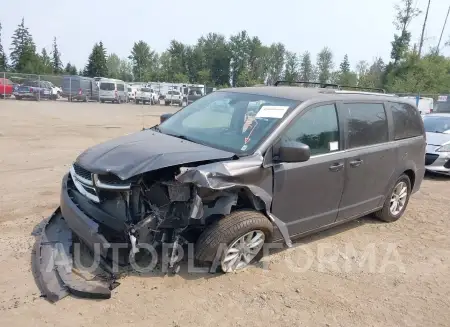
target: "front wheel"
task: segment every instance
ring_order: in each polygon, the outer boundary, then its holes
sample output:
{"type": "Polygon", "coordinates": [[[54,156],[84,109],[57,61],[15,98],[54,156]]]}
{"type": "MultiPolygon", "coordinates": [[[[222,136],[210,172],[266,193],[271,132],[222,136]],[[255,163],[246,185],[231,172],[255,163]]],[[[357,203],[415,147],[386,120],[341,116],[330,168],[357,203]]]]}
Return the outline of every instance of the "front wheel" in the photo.
{"type": "Polygon", "coordinates": [[[265,243],[271,242],[273,233],[273,225],[267,217],[257,211],[236,211],[215,222],[206,228],[200,236],[196,243],[195,250],[195,257],[197,261],[211,265],[218,261],[221,270],[226,273],[243,269],[253,262],[258,261],[263,255],[263,247],[265,243]]]}
{"type": "Polygon", "coordinates": [[[406,174],[402,174],[397,180],[390,192],[386,198],[384,205],[382,209],[375,213],[375,217],[383,221],[388,222],[393,222],[398,220],[404,213],[408,204],[411,192],[411,183],[410,179],[406,174]]]}

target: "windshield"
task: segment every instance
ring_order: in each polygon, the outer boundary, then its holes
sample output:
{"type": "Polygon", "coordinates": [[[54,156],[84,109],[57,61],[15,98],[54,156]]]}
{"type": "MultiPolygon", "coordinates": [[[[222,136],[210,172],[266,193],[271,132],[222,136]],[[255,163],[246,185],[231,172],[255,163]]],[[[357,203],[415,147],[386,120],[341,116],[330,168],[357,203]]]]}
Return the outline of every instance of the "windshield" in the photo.
{"type": "Polygon", "coordinates": [[[182,109],[158,126],[162,133],[184,138],[198,143],[225,150],[238,154],[251,153],[256,148],[281,120],[287,112],[298,105],[299,101],[260,95],[218,91],[203,97],[182,109]]]}
{"type": "Polygon", "coordinates": [[[151,92],[151,89],[147,88],[141,88],[141,92],[151,92]]]}
{"type": "Polygon", "coordinates": [[[101,84],[100,82],[100,90],[109,91],[114,91],[115,89],[115,84],[113,83],[102,82],[101,84]]]}
{"type": "Polygon", "coordinates": [[[426,116],[423,118],[424,122],[424,127],[426,132],[441,133],[449,133],[450,135],[450,116],[448,117],[432,116],[426,116]]]}

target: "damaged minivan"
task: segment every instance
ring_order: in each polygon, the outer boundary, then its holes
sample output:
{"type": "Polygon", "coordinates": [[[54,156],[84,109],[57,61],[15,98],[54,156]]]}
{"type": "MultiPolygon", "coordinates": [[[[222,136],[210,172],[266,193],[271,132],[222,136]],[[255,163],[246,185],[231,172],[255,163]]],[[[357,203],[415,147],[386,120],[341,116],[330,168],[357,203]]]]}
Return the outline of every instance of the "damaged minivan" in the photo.
{"type": "Polygon", "coordinates": [[[81,153],[62,180],[60,206],[50,218],[44,221],[40,229],[36,252],[38,283],[46,297],[55,302],[69,293],[85,296],[108,298],[115,278],[96,283],[77,280],[69,266],[53,260],[55,253],[70,256],[75,242],[79,242],[98,256],[105,267],[113,261],[126,266],[150,246],[171,244],[169,267],[177,272],[177,250],[187,244],[194,244],[194,257],[196,264],[208,266],[218,259],[218,269],[226,273],[241,269],[262,257],[264,244],[282,242],[290,248],[293,239],[370,214],[386,222],[397,221],[405,211],[410,195],[419,189],[424,175],[425,137],[422,119],[415,106],[398,97],[329,88],[307,88],[288,86],[269,86],[219,90],[201,98],[172,115],[166,114],[156,126],[94,146],[81,153]],[[111,249],[115,243],[126,244],[126,255],[113,257],[111,249]]]}

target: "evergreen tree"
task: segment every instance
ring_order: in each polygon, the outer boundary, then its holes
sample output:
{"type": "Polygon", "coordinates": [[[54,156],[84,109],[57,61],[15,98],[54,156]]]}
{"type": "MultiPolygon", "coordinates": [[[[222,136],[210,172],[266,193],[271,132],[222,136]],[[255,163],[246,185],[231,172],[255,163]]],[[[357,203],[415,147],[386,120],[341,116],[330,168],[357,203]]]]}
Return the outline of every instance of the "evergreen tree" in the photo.
{"type": "Polygon", "coordinates": [[[40,62],[39,73],[46,74],[51,74],[52,72],[52,65],[51,60],[45,48],[43,48],[41,54],[40,58],[40,62]]]}
{"type": "Polygon", "coordinates": [[[317,57],[318,80],[321,83],[326,83],[330,81],[333,65],[333,55],[331,51],[328,47],[324,47],[319,53],[317,57]]]}
{"type": "Polygon", "coordinates": [[[51,63],[54,75],[55,74],[60,74],[62,71],[62,67],[63,67],[61,59],[59,50],[57,46],[56,37],[54,37],[52,48],[52,58],[51,63]]]}
{"type": "Polygon", "coordinates": [[[315,80],[314,71],[314,67],[312,63],[310,53],[307,51],[302,55],[300,65],[299,77],[301,81],[313,81],[315,80]]]}
{"type": "Polygon", "coordinates": [[[77,75],[78,73],[76,66],[70,64],[72,63],[68,62],[64,70],[64,73],[71,75],[77,75]]]}
{"type": "Polygon", "coordinates": [[[0,72],[5,72],[7,69],[7,58],[5,53],[3,47],[1,40],[1,36],[2,26],[0,22],[0,72]]]}
{"type": "Polygon", "coordinates": [[[340,73],[342,74],[346,74],[350,72],[350,64],[349,59],[347,53],[344,57],[344,58],[340,65],[340,73]]]}
{"type": "Polygon", "coordinates": [[[24,24],[24,19],[22,18],[21,24],[19,24],[12,37],[11,52],[10,57],[11,61],[11,65],[14,70],[18,72],[29,73],[34,73],[38,71],[39,67],[39,58],[36,52],[36,47],[34,43],[31,35],[28,29],[24,24]]]}
{"type": "Polygon", "coordinates": [[[106,55],[106,51],[104,47],[102,42],[95,44],[92,51],[90,55],[83,75],[91,77],[104,77],[108,76],[107,62],[106,55]]]}

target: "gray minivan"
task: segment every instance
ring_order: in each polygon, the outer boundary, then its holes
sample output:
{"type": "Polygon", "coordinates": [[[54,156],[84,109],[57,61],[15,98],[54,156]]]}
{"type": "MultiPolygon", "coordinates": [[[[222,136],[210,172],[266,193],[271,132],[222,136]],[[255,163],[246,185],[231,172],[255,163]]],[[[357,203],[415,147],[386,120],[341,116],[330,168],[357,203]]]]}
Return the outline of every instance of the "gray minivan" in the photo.
{"type": "Polygon", "coordinates": [[[173,114],[161,115],[161,123],[151,128],[123,136],[89,148],[78,156],[62,181],[60,204],[43,229],[38,259],[47,279],[42,282],[48,298],[58,299],[69,291],[75,294],[86,293],[90,296],[110,297],[113,278],[100,286],[91,287],[72,281],[62,266],[49,270],[47,264],[55,252],[60,252],[61,257],[67,257],[77,238],[107,262],[131,263],[153,246],[167,244],[172,248],[167,255],[169,271],[176,272],[182,244],[193,243],[195,263],[230,273],[243,268],[264,255],[264,244],[283,241],[290,248],[294,239],[338,225],[369,214],[387,222],[397,221],[405,212],[410,196],[420,188],[424,174],[426,140],[423,122],[418,110],[410,101],[380,93],[345,91],[339,88],[316,88],[274,86],[222,89],[203,97],[173,114]],[[111,257],[110,247],[115,243],[127,245],[125,257],[111,257]],[[63,243],[61,247],[52,246],[57,241],[63,243]]]}

